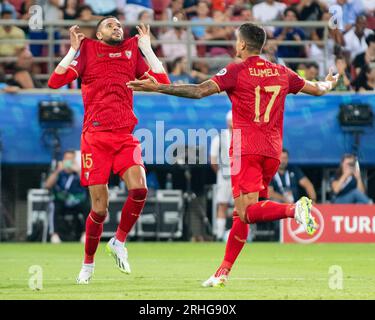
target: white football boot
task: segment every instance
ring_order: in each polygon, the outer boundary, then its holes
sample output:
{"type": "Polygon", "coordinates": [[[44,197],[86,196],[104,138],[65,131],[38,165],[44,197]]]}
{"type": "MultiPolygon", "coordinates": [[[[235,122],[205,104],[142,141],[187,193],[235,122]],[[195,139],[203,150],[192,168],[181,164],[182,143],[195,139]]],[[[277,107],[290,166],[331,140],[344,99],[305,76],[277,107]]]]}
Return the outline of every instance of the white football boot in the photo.
{"type": "Polygon", "coordinates": [[[94,263],[92,264],[83,264],[80,272],[76,280],[77,282],[77,284],[89,284],[90,280],[91,280],[94,273],[94,269],[95,265],[94,263]]]}
{"type": "Polygon", "coordinates": [[[130,266],[128,262],[128,253],[127,248],[126,248],[122,245],[118,244],[115,237],[114,237],[109,240],[109,241],[106,246],[106,249],[107,253],[113,257],[115,261],[116,265],[120,271],[126,274],[130,274],[131,272],[130,266]]]}
{"type": "Polygon", "coordinates": [[[226,284],[228,280],[228,276],[226,275],[221,275],[217,277],[214,276],[216,275],[213,275],[207,280],[202,283],[202,286],[205,287],[216,287],[220,288],[225,287],[226,284]]]}
{"type": "Polygon", "coordinates": [[[303,226],[307,234],[312,235],[314,235],[318,227],[317,223],[316,223],[314,218],[311,214],[312,202],[313,201],[306,197],[301,197],[296,203],[295,211],[295,215],[294,217],[297,223],[303,226]]]}

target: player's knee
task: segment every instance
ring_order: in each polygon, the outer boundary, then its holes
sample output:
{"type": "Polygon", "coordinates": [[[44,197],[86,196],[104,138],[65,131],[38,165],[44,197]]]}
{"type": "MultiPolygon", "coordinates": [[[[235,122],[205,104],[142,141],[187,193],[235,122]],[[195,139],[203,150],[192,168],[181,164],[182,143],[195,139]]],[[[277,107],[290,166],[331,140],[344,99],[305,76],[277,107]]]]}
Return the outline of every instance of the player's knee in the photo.
{"type": "Polygon", "coordinates": [[[93,211],[102,216],[106,215],[108,211],[109,203],[107,198],[96,197],[92,199],[92,207],[93,211]]]}
{"type": "Polygon", "coordinates": [[[148,191],[148,189],[144,187],[142,188],[133,189],[129,190],[129,197],[137,201],[142,201],[146,200],[148,191]]]}

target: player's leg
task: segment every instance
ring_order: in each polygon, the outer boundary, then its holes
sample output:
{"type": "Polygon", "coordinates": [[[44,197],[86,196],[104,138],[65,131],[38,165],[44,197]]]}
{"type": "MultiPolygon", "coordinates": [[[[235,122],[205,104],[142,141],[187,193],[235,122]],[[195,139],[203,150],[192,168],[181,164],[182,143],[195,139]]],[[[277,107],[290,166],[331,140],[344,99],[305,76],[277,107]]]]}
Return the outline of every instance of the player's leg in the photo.
{"type": "Polygon", "coordinates": [[[120,242],[125,242],[128,234],[138,219],[144,207],[147,195],[146,175],[145,170],[141,165],[135,165],[126,170],[125,173],[121,176],[126,185],[128,190],[128,197],[126,201],[122,210],[121,220],[116,233],[116,239],[122,241],[120,242]]]}
{"type": "Polygon", "coordinates": [[[109,139],[107,132],[97,132],[93,133],[83,133],[81,139],[81,185],[88,186],[91,202],[91,209],[86,219],[85,229],[85,251],[84,262],[80,273],[77,279],[77,283],[82,284],[87,284],[91,279],[94,269],[94,257],[99,244],[103,229],[103,224],[108,213],[108,187],[107,185],[112,165],[112,150],[108,144],[109,139]]]}
{"type": "Polygon", "coordinates": [[[114,161],[113,169],[115,173],[119,174],[121,178],[125,183],[128,190],[128,197],[122,209],[120,221],[115,237],[111,238],[106,247],[108,252],[114,257],[116,265],[121,271],[128,274],[131,272],[128,260],[128,252],[124,245],[128,235],[138,219],[143,209],[146,200],[147,194],[146,176],[141,155],[141,149],[139,141],[135,137],[131,135],[131,131],[129,128],[129,133],[123,132],[117,135],[120,146],[114,161]]]}
{"type": "MultiPolygon", "coordinates": [[[[268,222],[288,218],[295,218],[297,222],[303,224],[307,233],[312,234],[316,231],[316,225],[311,213],[311,200],[305,197],[301,198],[296,204],[283,204],[267,200],[258,202],[259,192],[245,192],[250,189],[248,179],[255,176],[250,167],[240,180],[241,198],[241,209],[239,214],[243,222],[248,223],[268,222]]],[[[271,177],[276,173],[279,163],[279,161],[275,159],[266,157],[261,161],[257,160],[253,158],[250,160],[255,168],[258,162],[261,166],[262,178],[262,188],[260,191],[267,188],[271,177]]]]}
{"type": "Polygon", "coordinates": [[[231,175],[231,181],[235,207],[233,214],[233,222],[226,245],[224,258],[221,264],[214,274],[207,280],[201,284],[205,287],[221,287],[225,285],[228,280],[228,277],[232,267],[238,257],[244,246],[247,240],[249,232],[249,225],[241,221],[238,214],[238,211],[241,210],[241,206],[239,186],[239,174],[231,175]]]}
{"type": "Polygon", "coordinates": [[[122,178],[126,185],[128,190],[128,197],[122,209],[120,221],[115,237],[110,239],[106,247],[107,251],[115,260],[116,265],[119,269],[121,271],[127,274],[131,273],[130,266],[128,260],[128,252],[124,245],[128,235],[138,219],[143,209],[146,200],[147,194],[146,177],[144,167],[137,165],[135,165],[126,170],[123,174],[122,178]]]}

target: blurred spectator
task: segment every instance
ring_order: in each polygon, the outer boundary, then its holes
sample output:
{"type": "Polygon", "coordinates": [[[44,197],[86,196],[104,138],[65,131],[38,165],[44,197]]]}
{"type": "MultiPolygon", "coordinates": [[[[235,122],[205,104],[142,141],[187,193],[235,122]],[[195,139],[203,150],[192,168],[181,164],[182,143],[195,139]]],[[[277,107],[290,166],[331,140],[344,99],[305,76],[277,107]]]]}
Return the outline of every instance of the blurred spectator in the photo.
{"type": "MultiPolygon", "coordinates": [[[[208,27],[204,39],[207,40],[230,40],[235,30],[231,27],[227,27],[218,25],[216,26],[208,27]]],[[[210,56],[230,56],[230,51],[233,47],[230,45],[207,45],[207,50],[210,56]]],[[[215,22],[219,24],[223,22],[228,21],[227,17],[225,16],[223,12],[216,10],[213,14],[214,23],[215,22]]]]}
{"type": "Polygon", "coordinates": [[[153,18],[154,12],[152,6],[151,0],[125,0],[126,4],[124,4],[124,9],[123,9],[125,16],[125,20],[128,22],[136,22],[140,13],[144,11],[147,11],[153,18]]]}
{"type": "MultiPolygon", "coordinates": [[[[247,0],[236,0],[232,1],[227,1],[227,9],[225,10],[225,15],[226,15],[228,19],[237,21],[241,19],[242,11],[244,10],[248,10],[252,12],[250,14],[252,18],[253,16],[252,9],[247,0]]],[[[223,12],[224,12],[224,10],[218,10],[223,12]]],[[[246,12],[242,14],[246,15],[246,12]]],[[[254,18],[250,19],[253,20],[253,19],[254,18]]]]}
{"type": "Polygon", "coordinates": [[[349,72],[347,63],[345,58],[341,56],[337,56],[335,60],[336,70],[336,71],[340,76],[337,84],[334,90],[337,91],[345,91],[350,90],[350,72],[349,72]]]}
{"type": "Polygon", "coordinates": [[[366,51],[357,55],[354,59],[352,63],[352,68],[354,69],[352,72],[352,76],[354,80],[359,74],[362,68],[366,65],[368,65],[375,62],[375,34],[370,34],[366,39],[366,43],[367,47],[366,51]]]}
{"type": "Polygon", "coordinates": [[[183,11],[188,19],[191,19],[197,12],[197,8],[199,0],[184,0],[183,9],[183,11]]]}
{"type": "MultiPolygon", "coordinates": [[[[323,10],[321,5],[319,1],[317,0],[301,0],[297,6],[298,7],[296,7],[299,13],[299,20],[304,21],[320,21],[322,17],[323,13],[323,10]]],[[[314,29],[312,28],[304,28],[304,32],[305,32],[307,38],[311,38],[311,33],[312,33],[314,29]]]]}
{"type": "MultiPolygon", "coordinates": [[[[185,43],[189,40],[189,35],[186,31],[184,27],[175,26],[160,36],[160,38],[163,42],[162,47],[163,55],[168,58],[172,60],[178,57],[184,56],[187,57],[188,55],[187,47],[185,43]],[[174,41],[177,43],[166,43],[170,41],[174,41]]],[[[197,54],[196,47],[193,43],[190,48],[191,57],[195,57],[197,54]]],[[[185,15],[181,12],[175,15],[177,21],[185,21],[185,15]]],[[[193,41],[193,37],[190,37],[190,40],[193,41]]]]}
{"type": "Polygon", "coordinates": [[[345,49],[350,55],[351,59],[354,59],[355,56],[365,51],[367,47],[366,38],[368,35],[373,34],[372,30],[366,28],[367,20],[365,16],[358,16],[355,22],[355,26],[348,31],[344,36],[345,45],[345,49]]]}
{"type": "Polygon", "coordinates": [[[103,1],[93,0],[84,0],[84,4],[85,4],[90,6],[92,10],[94,15],[103,16],[112,15],[117,16],[119,9],[122,10],[124,0],[118,1],[120,0],[107,0],[103,1]]]}
{"type": "Polygon", "coordinates": [[[321,4],[320,4],[319,0],[302,0],[297,4],[296,8],[299,12],[300,20],[305,21],[319,21],[321,18],[323,13],[323,9],[321,4]]]}
{"type": "Polygon", "coordinates": [[[196,79],[191,75],[187,73],[187,61],[185,57],[179,57],[175,59],[174,60],[171,65],[171,71],[169,74],[169,78],[171,82],[171,83],[178,84],[182,84],[197,83],[196,79]]]}
{"type": "Polygon", "coordinates": [[[60,8],[62,7],[63,3],[64,0],[36,0],[34,4],[41,6],[43,10],[43,16],[45,21],[54,21],[61,20],[63,16],[62,10],[60,8]]]}
{"type": "Polygon", "coordinates": [[[54,209],[52,213],[50,229],[52,243],[60,243],[61,239],[73,240],[84,239],[84,218],[79,216],[80,214],[84,216],[89,212],[89,207],[87,191],[80,183],[80,169],[76,161],[75,151],[69,150],[64,153],[63,160],[59,163],[57,168],[47,179],[44,187],[53,191],[53,199],[54,209]],[[74,230],[67,230],[65,217],[68,213],[73,215],[74,230]],[[71,231],[75,231],[74,239],[69,238],[71,231]]]}
{"type": "Polygon", "coordinates": [[[334,179],[331,184],[334,195],[333,200],[334,203],[344,204],[347,203],[357,203],[368,204],[373,202],[368,198],[365,193],[365,187],[362,179],[358,161],[354,155],[350,154],[345,154],[342,158],[339,169],[337,171],[334,179]]]}
{"type": "Polygon", "coordinates": [[[368,15],[370,16],[375,14],[375,1],[373,0],[362,0],[364,7],[366,15],[368,15]]]}
{"type": "MultiPolygon", "coordinates": [[[[282,28],[277,28],[274,33],[274,37],[279,41],[293,41],[300,42],[305,39],[305,35],[303,30],[298,27],[293,27],[293,22],[298,21],[298,12],[293,8],[290,7],[285,10],[283,21],[290,23],[291,26],[286,27],[282,28]]],[[[281,57],[301,57],[305,56],[305,49],[303,45],[299,46],[286,46],[280,45],[278,49],[278,55],[281,57]]]]}
{"type": "Polygon", "coordinates": [[[15,65],[15,69],[13,73],[13,84],[23,89],[28,89],[41,88],[43,87],[40,81],[35,78],[33,70],[34,65],[33,60],[33,56],[30,50],[26,48],[20,51],[17,57],[17,61],[15,65]]]}
{"type": "MultiPolygon", "coordinates": [[[[198,2],[197,9],[197,16],[193,17],[192,17],[191,21],[204,23],[205,22],[211,22],[213,18],[209,17],[210,9],[208,2],[202,0],[198,2]]],[[[194,33],[195,38],[200,39],[204,38],[206,34],[206,26],[193,26],[192,29],[193,35],[194,33]]]]}
{"type": "Polygon", "coordinates": [[[209,65],[205,62],[194,62],[192,68],[192,74],[191,72],[192,77],[196,79],[198,83],[204,82],[205,81],[211,78],[209,74],[209,65]]]}
{"type": "Polygon", "coordinates": [[[13,5],[8,1],[4,0],[1,0],[0,3],[0,14],[4,13],[2,12],[6,12],[10,13],[10,16],[12,16],[8,19],[17,19],[17,11],[13,5]]]}
{"type": "Polygon", "coordinates": [[[78,10],[80,6],[80,0],[64,0],[64,2],[62,8],[61,8],[63,12],[63,19],[66,20],[74,20],[77,18],[78,14],[78,10]]]}
{"type": "Polygon", "coordinates": [[[17,86],[12,84],[12,81],[7,81],[6,78],[2,65],[0,65],[0,92],[11,93],[16,93],[18,92],[20,88],[17,86]]]}
{"type": "Polygon", "coordinates": [[[280,160],[280,165],[278,171],[272,181],[269,187],[269,193],[270,199],[280,202],[285,203],[293,203],[299,199],[301,195],[299,188],[303,188],[309,198],[316,202],[317,200],[316,192],[313,185],[309,179],[307,178],[299,167],[289,165],[289,152],[285,149],[283,149],[280,160]]]}
{"type": "MultiPolygon", "coordinates": [[[[0,56],[7,57],[12,57],[16,56],[19,51],[25,46],[25,34],[23,30],[16,26],[8,25],[0,26],[0,40],[18,40],[17,42],[0,44],[0,56]]],[[[12,12],[3,10],[1,13],[1,20],[12,20],[12,12]]]]}
{"type": "Polygon", "coordinates": [[[353,82],[352,84],[356,91],[361,91],[359,92],[366,91],[374,91],[375,89],[375,63],[371,63],[371,64],[363,66],[358,76],[353,82]]]}
{"type": "MultiPolygon", "coordinates": [[[[341,48],[344,42],[342,33],[339,29],[329,28],[328,31],[328,38],[326,42],[322,44],[318,44],[314,43],[307,45],[306,51],[308,58],[315,60],[319,64],[320,77],[324,77],[327,73],[325,66],[333,66],[335,63],[334,58],[336,54],[341,54],[341,48]],[[325,47],[327,47],[327,55],[325,55],[325,47]]],[[[324,28],[317,28],[311,32],[311,40],[318,41],[325,41],[324,32],[324,28]]],[[[324,11],[322,17],[322,21],[328,22],[331,17],[331,15],[328,11],[324,11]]]]}
{"type": "Polygon", "coordinates": [[[336,4],[342,7],[342,26],[339,26],[339,28],[342,28],[344,32],[346,32],[351,29],[354,24],[355,24],[357,17],[364,14],[364,7],[362,1],[363,0],[336,0],[336,4]]]}
{"type": "Polygon", "coordinates": [[[277,20],[282,16],[285,9],[286,9],[286,5],[277,1],[273,0],[265,0],[265,1],[255,5],[253,8],[253,15],[255,20],[263,23],[268,21],[277,20]]]}
{"type": "MultiPolygon", "coordinates": [[[[77,18],[76,19],[81,21],[84,22],[88,22],[98,20],[102,19],[101,18],[101,16],[94,15],[94,13],[92,9],[89,5],[83,5],[78,8],[77,14],[77,18]]],[[[96,29],[94,26],[80,26],[80,32],[84,34],[87,38],[95,39],[96,29]]]]}
{"type": "Polygon", "coordinates": [[[29,10],[30,7],[35,4],[35,0],[23,0],[20,5],[18,11],[21,19],[27,19],[30,17],[29,10]]]}
{"type": "Polygon", "coordinates": [[[172,20],[173,17],[180,12],[183,12],[184,4],[184,0],[171,0],[169,7],[166,10],[166,15],[165,20],[172,20]]]}
{"type": "Polygon", "coordinates": [[[307,64],[305,70],[305,78],[306,80],[314,82],[319,81],[319,65],[313,62],[307,64]]]}
{"type": "Polygon", "coordinates": [[[261,56],[271,62],[286,66],[285,65],[285,63],[282,58],[279,58],[277,54],[278,46],[277,48],[277,43],[275,40],[271,39],[267,39],[263,49],[262,54],[261,56]]]}
{"type": "Polygon", "coordinates": [[[251,9],[245,7],[240,10],[240,15],[238,16],[238,20],[241,21],[246,22],[250,22],[254,21],[253,13],[251,9]]]}

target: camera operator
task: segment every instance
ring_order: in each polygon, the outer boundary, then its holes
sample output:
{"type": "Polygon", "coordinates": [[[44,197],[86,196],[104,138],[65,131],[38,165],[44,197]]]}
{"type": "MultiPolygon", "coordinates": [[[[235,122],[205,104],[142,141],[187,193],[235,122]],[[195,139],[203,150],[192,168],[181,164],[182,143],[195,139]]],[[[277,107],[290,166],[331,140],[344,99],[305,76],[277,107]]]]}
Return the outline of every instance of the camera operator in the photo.
{"type": "Polygon", "coordinates": [[[334,179],[331,184],[334,195],[333,203],[341,204],[345,204],[349,203],[354,204],[368,204],[373,203],[371,199],[367,197],[364,184],[361,175],[358,161],[355,155],[349,154],[345,154],[342,158],[340,166],[337,171],[334,179]]]}
{"type": "Polygon", "coordinates": [[[79,215],[85,215],[89,210],[88,196],[86,189],[81,186],[80,181],[80,166],[76,163],[75,150],[69,150],[64,152],[63,160],[59,162],[57,168],[47,179],[45,183],[45,188],[52,190],[54,210],[51,219],[50,227],[51,241],[53,243],[60,243],[62,239],[73,240],[77,240],[80,238],[82,243],[84,236],[84,217],[79,215]],[[68,226],[65,217],[68,214],[73,215],[73,230],[68,226]],[[73,238],[69,235],[74,234],[73,238]]]}

